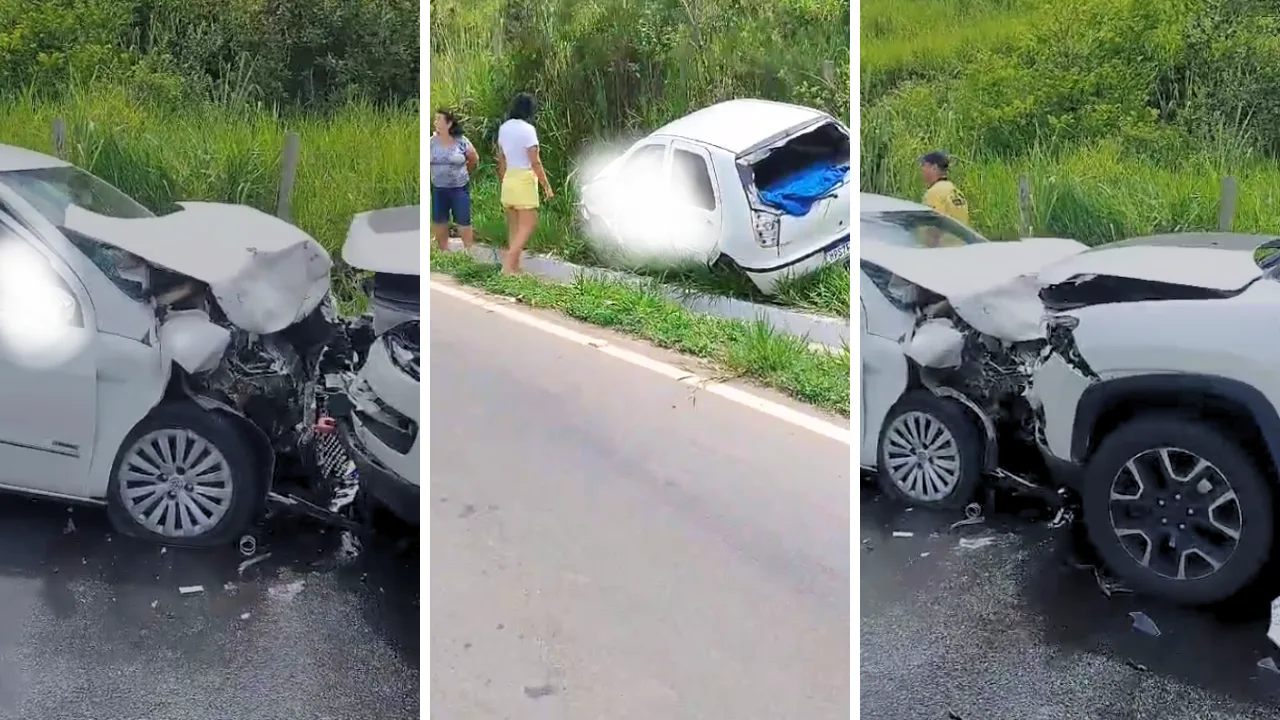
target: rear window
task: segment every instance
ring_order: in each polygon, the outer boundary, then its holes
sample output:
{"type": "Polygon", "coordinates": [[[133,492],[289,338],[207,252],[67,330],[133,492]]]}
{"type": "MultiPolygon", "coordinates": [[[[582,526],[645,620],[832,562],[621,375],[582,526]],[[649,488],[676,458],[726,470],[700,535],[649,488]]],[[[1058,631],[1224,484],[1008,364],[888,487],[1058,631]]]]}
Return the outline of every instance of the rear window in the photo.
{"type": "Polygon", "coordinates": [[[860,225],[860,236],[903,247],[929,248],[934,247],[954,247],[986,242],[985,238],[957,221],[936,213],[927,211],[893,212],[862,217],[860,225]]]}
{"type": "Polygon", "coordinates": [[[780,181],[815,166],[840,166],[850,164],[850,136],[836,123],[828,122],[795,137],[770,152],[765,157],[751,165],[754,182],[757,188],[764,189],[772,187],[780,181]]]}

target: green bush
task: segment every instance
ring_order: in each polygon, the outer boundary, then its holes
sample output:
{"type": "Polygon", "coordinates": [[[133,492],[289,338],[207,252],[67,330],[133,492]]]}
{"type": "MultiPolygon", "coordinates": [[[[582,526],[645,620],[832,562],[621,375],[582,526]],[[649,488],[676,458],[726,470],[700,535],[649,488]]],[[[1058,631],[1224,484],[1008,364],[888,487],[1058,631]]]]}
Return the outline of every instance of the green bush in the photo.
{"type": "Polygon", "coordinates": [[[57,95],[74,80],[120,83],[144,101],[216,100],[225,104],[263,103],[333,107],[352,99],[398,102],[419,96],[419,4],[414,0],[41,0],[0,0],[0,88],[11,93],[32,87],[42,95],[57,95]]]}
{"type": "Polygon", "coordinates": [[[954,177],[970,198],[974,225],[995,238],[1015,237],[1018,231],[1017,176],[1026,174],[1033,186],[1035,232],[1097,242],[1145,233],[1216,227],[1220,178],[1236,174],[1243,189],[1234,227],[1248,231],[1274,230],[1273,201],[1280,141],[1280,21],[1266,0],[1082,0],[1061,4],[1050,0],[863,0],[862,83],[864,91],[861,131],[862,190],[915,198],[922,192],[916,162],[922,152],[943,148],[955,157],[954,177]]]}

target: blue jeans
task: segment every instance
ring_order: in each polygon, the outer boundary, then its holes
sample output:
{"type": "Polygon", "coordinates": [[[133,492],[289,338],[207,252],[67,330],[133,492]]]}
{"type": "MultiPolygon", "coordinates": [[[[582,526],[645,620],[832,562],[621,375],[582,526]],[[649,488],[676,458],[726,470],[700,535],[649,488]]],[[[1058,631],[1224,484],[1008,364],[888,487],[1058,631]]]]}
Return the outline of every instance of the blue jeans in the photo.
{"type": "Polygon", "coordinates": [[[469,227],[471,223],[471,202],[469,186],[455,187],[431,187],[431,222],[435,225],[445,225],[449,223],[451,217],[454,224],[461,227],[469,227]]]}

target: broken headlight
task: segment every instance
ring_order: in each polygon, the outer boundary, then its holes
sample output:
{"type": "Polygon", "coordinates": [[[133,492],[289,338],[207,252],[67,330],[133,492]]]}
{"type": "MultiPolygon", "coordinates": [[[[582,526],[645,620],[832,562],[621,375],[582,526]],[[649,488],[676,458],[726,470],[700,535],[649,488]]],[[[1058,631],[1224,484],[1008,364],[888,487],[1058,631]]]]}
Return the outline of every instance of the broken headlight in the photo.
{"type": "Polygon", "coordinates": [[[382,336],[382,340],[392,362],[398,369],[411,377],[416,381],[420,380],[420,322],[412,321],[398,326],[388,331],[382,336]]]}

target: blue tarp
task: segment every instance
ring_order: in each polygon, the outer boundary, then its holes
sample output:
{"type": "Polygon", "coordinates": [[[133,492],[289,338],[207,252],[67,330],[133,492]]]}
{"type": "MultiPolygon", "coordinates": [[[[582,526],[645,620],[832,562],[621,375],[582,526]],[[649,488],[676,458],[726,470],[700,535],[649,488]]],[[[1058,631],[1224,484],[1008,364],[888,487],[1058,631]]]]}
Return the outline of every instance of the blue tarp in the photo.
{"type": "Polygon", "coordinates": [[[760,197],[765,204],[778,209],[789,215],[800,216],[806,215],[817,201],[831,194],[833,190],[845,182],[850,168],[849,164],[833,165],[823,163],[815,165],[777,180],[768,187],[760,189],[760,197]]]}

